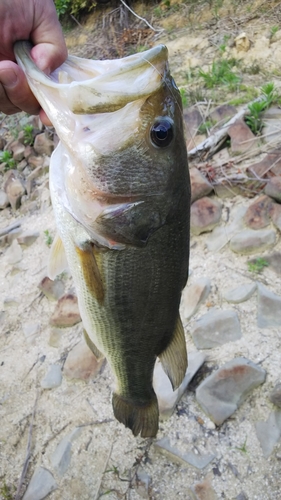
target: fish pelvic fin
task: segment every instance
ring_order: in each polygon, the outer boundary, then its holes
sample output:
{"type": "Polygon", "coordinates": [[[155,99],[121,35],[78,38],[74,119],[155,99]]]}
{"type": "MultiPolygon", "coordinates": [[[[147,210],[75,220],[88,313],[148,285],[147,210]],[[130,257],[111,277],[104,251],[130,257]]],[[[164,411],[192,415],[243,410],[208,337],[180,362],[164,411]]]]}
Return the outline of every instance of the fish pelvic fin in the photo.
{"type": "Polygon", "coordinates": [[[102,306],[104,299],[104,286],[100,271],[97,262],[94,251],[95,247],[92,243],[88,243],[82,247],[78,246],[75,247],[82,269],[85,282],[89,291],[96,299],[102,306]]]}
{"type": "Polygon", "coordinates": [[[93,353],[97,359],[98,360],[100,360],[104,358],[105,357],[90,338],[86,330],[84,328],[83,330],[84,338],[86,343],[89,348],[93,353]]]}
{"type": "Polygon", "coordinates": [[[63,244],[61,239],[59,235],[57,234],[54,239],[51,247],[48,265],[47,273],[50,279],[54,280],[56,276],[64,271],[68,266],[67,260],[63,244]]]}
{"type": "Polygon", "coordinates": [[[121,423],[132,430],[133,435],[136,436],[139,434],[144,438],[156,436],[158,430],[159,412],[157,399],[155,393],[149,402],[138,406],[135,401],[131,401],[113,392],[112,404],[115,418],[121,423]]]}
{"type": "Polygon", "coordinates": [[[159,356],[162,365],[165,372],[169,378],[173,388],[173,390],[177,389],[180,385],[185,375],[187,368],[187,354],[185,337],[182,322],[180,316],[178,315],[174,332],[171,340],[167,347],[159,356]]]}

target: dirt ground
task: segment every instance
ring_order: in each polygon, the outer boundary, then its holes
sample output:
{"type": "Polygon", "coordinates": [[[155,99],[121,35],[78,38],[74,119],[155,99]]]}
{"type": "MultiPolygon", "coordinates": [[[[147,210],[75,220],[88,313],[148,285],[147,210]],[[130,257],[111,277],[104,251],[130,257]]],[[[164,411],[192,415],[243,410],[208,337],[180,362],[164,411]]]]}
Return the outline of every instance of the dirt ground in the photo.
{"type": "MultiPolygon", "coordinates": [[[[172,500],[176,498],[195,500],[227,499],[276,500],[280,499],[281,441],[277,444],[271,456],[265,460],[255,430],[255,422],[266,419],[274,408],[267,396],[281,376],[281,332],[277,329],[259,329],[257,325],[257,296],[233,307],[238,313],[242,330],[242,339],[206,351],[206,362],[185,393],[171,419],[161,423],[157,439],[168,436],[171,444],[183,453],[190,451],[204,455],[212,452],[216,457],[203,471],[160,453],[153,441],[136,438],[114,419],[111,404],[112,376],[107,365],[97,377],[88,383],[70,381],[63,377],[61,386],[52,390],[41,390],[40,383],[51,363],[63,363],[69,350],[76,344],[82,333],[82,325],[64,329],[58,348],[49,345],[51,329],[49,321],[56,304],[40,294],[38,284],[46,274],[49,251],[44,230],[55,236],[55,226],[52,207],[24,216],[7,209],[0,214],[0,228],[6,227],[20,216],[23,230],[39,231],[40,235],[33,245],[24,249],[21,261],[15,265],[9,264],[9,248],[2,248],[0,255],[0,378],[0,500],[14,498],[28,452],[31,456],[23,484],[22,493],[39,465],[51,471],[59,487],[49,495],[50,500],[96,500],[104,496],[110,499],[131,499],[172,500]],[[237,356],[243,356],[262,366],[268,372],[265,383],[253,391],[240,408],[221,427],[215,427],[195,400],[195,388],[214,369],[237,356]],[[53,469],[50,459],[58,443],[78,426],[80,431],[73,441],[70,466],[61,478],[53,469]],[[24,327],[37,324],[37,334],[29,339],[24,333],[24,327]],[[147,490],[144,484],[146,479],[150,483],[147,490]],[[201,487],[194,488],[197,483],[202,483],[201,487]],[[144,483],[136,478],[144,477],[144,483]]],[[[143,2],[133,4],[138,15],[146,18],[154,27],[166,30],[139,34],[137,45],[126,43],[124,31],[120,37],[123,18],[135,30],[145,25],[127,14],[124,5],[121,9],[109,7],[81,21],[81,25],[66,33],[70,53],[87,57],[97,56],[103,47],[102,56],[121,56],[144,44],[166,43],[170,52],[170,64],[178,84],[186,89],[199,86],[188,80],[197,67],[206,67],[219,53],[219,48],[229,36],[226,50],[235,51],[230,42],[242,32],[246,32],[256,52],[243,54],[247,65],[259,64],[260,72],[245,76],[255,88],[272,79],[279,85],[281,74],[281,60],[273,54],[274,44],[269,45],[270,56],[264,57],[262,49],[274,26],[280,25],[281,2],[198,2],[191,11],[183,1],[180,10],[171,8],[178,3],[171,0],[169,13],[165,3],[148,5],[143,2]],[[115,21],[115,29],[106,30],[115,21]]],[[[189,332],[194,321],[214,306],[230,308],[221,297],[225,290],[256,279],[263,281],[270,290],[281,296],[281,276],[268,267],[259,278],[248,272],[248,257],[235,254],[227,247],[216,253],[209,252],[206,245],[208,234],[192,237],[189,285],[204,276],[211,280],[211,294],[193,318],[184,324],[189,352],[196,349],[189,332]]],[[[251,199],[239,196],[223,200],[222,220],[231,219],[234,207],[250,205],[251,199]]],[[[66,291],[73,290],[71,278],[66,274],[63,279],[66,291]]],[[[225,95],[218,94],[218,104],[225,100],[225,95]]],[[[281,252],[280,239],[273,250],[281,252]]],[[[183,292],[182,308],[184,312],[185,296],[183,292]]]]}

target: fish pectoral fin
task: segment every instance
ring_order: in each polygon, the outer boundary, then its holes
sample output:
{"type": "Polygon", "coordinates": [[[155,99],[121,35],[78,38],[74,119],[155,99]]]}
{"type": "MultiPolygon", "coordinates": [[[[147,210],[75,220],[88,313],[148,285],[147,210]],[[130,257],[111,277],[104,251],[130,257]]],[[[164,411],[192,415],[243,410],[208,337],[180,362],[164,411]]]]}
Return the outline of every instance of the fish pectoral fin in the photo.
{"type": "Polygon", "coordinates": [[[47,272],[48,276],[51,280],[54,280],[56,276],[64,271],[68,266],[67,260],[63,244],[61,239],[58,233],[55,237],[51,247],[49,259],[47,272]]]}
{"type": "Polygon", "coordinates": [[[97,261],[94,254],[95,248],[94,244],[90,242],[87,242],[80,246],[75,245],[76,252],[78,256],[82,269],[83,275],[87,289],[98,302],[102,306],[104,299],[104,286],[100,270],[98,266],[97,261]]]}
{"type": "Polygon", "coordinates": [[[165,223],[166,219],[162,217],[159,207],[155,207],[150,203],[143,201],[132,202],[109,206],[98,216],[95,222],[96,229],[104,236],[110,240],[139,247],[145,246],[150,236],[165,223]]]}
{"type": "Polygon", "coordinates": [[[98,361],[106,357],[101,352],[97,347],[96,347],[94,343],[90,338],[86,330],[84,329],[83,328],[83,333],[85,341],[90,350],[91,350],[97,359],[98,361]]]}
{"type": "Polygon", "coordinates": [[[171,341],[167,347],[159,356],[162,365],[165,372],[169,378],[172,384],[173,390],[177,389],[181,384],[186,372],[187,368],[187,354],[185,337],[182,322],[180,317],[178,314],[176,325],[171,341]]]}
{"type": "Polygon", "coordinates": [[[159,412],[157,399],[155,393],[152,396],[151,400],[144,404],[138,405],[135,401],[131,401],[123,397],[116,393],[113,393],[112,404],[115,418],[121,423],[132,430],[134,437],[141,433],[141,437],[145,438],[150,437],[155,437],[157,433],[158,429],[159,412]]]}

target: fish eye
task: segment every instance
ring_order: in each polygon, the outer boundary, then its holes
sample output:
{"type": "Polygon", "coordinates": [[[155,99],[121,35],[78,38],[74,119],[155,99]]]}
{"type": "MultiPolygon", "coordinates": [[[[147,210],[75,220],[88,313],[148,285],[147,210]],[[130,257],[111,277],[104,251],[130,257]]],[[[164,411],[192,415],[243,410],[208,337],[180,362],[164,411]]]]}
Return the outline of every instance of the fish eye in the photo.
{"type": "Polygon", "coordinates": [[[169,119],[167,118],[159,118],[154,124],[151,128],[150,131],[150,135],[152,143],[156,146],[161,147],[159,148],[166,147],[170,144],[172,140],[174,135],[173,132],[173,125],[169,119]]]}

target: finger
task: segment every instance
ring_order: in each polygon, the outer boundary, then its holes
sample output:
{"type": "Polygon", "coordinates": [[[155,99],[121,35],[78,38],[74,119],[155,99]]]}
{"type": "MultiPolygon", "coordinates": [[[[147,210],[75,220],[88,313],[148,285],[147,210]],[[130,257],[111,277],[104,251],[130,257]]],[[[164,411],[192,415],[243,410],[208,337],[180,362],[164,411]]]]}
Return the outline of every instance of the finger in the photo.
{"type": "Polygon", "coordinates": [[[41,110],[39,114],[40,119],[43,124],[47,126],[53,126],[52,122],[50,120],[46,114],[44,110],[41,110]]]}
{"type": "Polygon", "coordinates": [[[22,110],[30,114],[38,114],[40,107],[36,99],[30,90],[27,81],[23,72],[16,64],[10,61],[2,61],[0,64],[0,84],[4,92],[0,98],[0,108],[4,113],[9,114],[22,110]]]}

